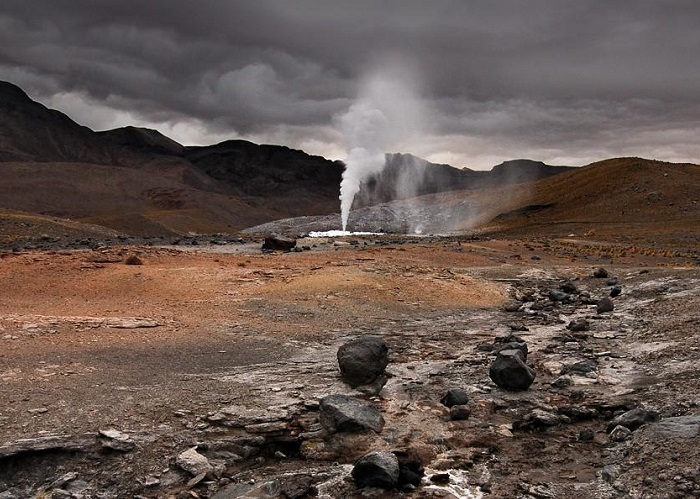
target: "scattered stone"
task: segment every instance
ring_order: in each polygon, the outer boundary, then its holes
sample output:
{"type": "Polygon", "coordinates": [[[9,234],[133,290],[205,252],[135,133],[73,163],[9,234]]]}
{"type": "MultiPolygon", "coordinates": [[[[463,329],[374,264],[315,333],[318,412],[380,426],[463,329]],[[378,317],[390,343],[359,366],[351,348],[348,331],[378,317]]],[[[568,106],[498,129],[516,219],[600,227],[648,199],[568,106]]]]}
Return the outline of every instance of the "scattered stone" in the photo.
{"type": "Polygon", "coordinates": [[[444,484],[448,484],[450,480],[450,476],[449,473],[438,473],[431,475],[429,479],[433,483],[444,485],[444,484]]]}
{"type": "Polygon", "coordinates": [[[127,265],[143,265],[143,263],[142,259],[135,255],[130,255],[123,261],[127,265]]]}
{"type": "Polygon", "coordinates": [[[402,490],[406,490],[411,487],[418,487],[421,483],[424,472],[421,460],[405,451],[395,451],[391,452],[396,456],[399,462],[399,486],[402,490]]]}
{"type": "Polygon", "coordinates": [[[562,291],[569,294],[574,294],[578,293],[578,289],[577,287],[572,281],[568,280],[560,286],[561,291],[562,291]]]}
{"type": "Polygon", "coordinates": [[[584,428],[579,432],[578,439],[580,441],[585,442],[589,442],[594,440],[595,434],[594,430],[591,428],[584,428]]]}
{"type": "Polygon", "coordinates": [[[371,383],[383,373],[388,363],[388,347],[382,339],[377,337],[363,337],[346,343],[340,347],[337,353],[337,358],[342,379],[352,387],[371,383]]]}
{"type": "Polygon", "coordinates": [[[78,477],[78,472],[68,472],[52,482],[48,487],[48,489],[62,488],[68,483],[74,480],[78,477]]]}
{"type": "Polygon", "coordinates": [[[560,302],[569,301],[571,297],[569,294],[559,290],[553,289],[551,289],[548,294],[549,299],[553,302],[560,302]]]}
{"type": "Polygon", "coordinates": [[[617,478],[619,474],[619,467],[615,465],[605,465],[601,471],[601,477],[605,482],[609,483],[613,483],[617,478]]]}
{"type": "Polygon", "coordinates": [[[471,411],[468,405],[454,405],[450,407],[450,419],[454,421],[465,420],[469,419],[471,415],[471,411]]]}
{"type": "Polygon", "coordinates": [[[610,439],[615,442],[621,442],[625,440],[631,436],[632,432],[629,428],[621,425],[616,425],[610,432],[610,439]]]}
{"type": "Polygon", "coordinates": [[[522,354],[520,350],[506,350],[500,352],[491,365],[489,371],[489,375],[496,385],[507,390],[527,390],[534,381],[536,374],[522,359],[522,354]]]}
{"type": "Polygon", "coordinates": [[[384,425],[384,420],[380,412],[372,403],[344,395],[330,395],[322,399],[319,404],[320,418],[321,425],[330,433],[341,432],[361,432],[371,430],[371,431],[380,432],[384,425]]]}
{"type": "Polygon", "coordinates": [[[99,431],[100,441],[103,448],[107,448],[123,452],[129,452],[135,448],[135,444],[129,435],[123,432],[113,429],[99,431]]]}
{"type": "Polygon", "coordinates": [[[560,418],[555,414],[539,409],[534,409],[529,413],[520,421],[515,421],[513,424],[513,430],[525,430],[542,429],[559,425],[560,423],[560,418]]]}
{"type": "Polygon", "coordinates": [[[206,457],[197,452],[196,447],[192,447],[178,455],[176,459],[176,463],[180,468],[194,476],[198,476],[202,473],[206,474],[211,473],[214,469],[206,457]]]}
{"type": "Polygon", "coordinates": [[[618,285],[614,286],[613,286],[610,291],[610,297],[615,297],[619,296],[622,292],[622,287],[618,285]]]}
{"type": "Polygon", "coordinates": [[[280,497],[289,497],[282,494],[281,485],[279,480],[269,480],[258,483],[245,483],[235,484],[220,490],[212,496],[212,499],[229,499],[246,498],[269,499],[276,499],[280,497]]]}
{"type": "Polygon", "coordinates": [[[612,277],[606,281],[606,285],[609,286],[614,286],[618,284],[618,278],[616,277],[612,277]]]}
{"type": "Polygon", "coordinates": [[[596,306],[596,310],[598,314],[604,313],[606,312],[610,312],[614,310],[614,304],[610,297],[604,297],[597,302],[596,306]]]}
{"type": "Polygon", "coordinates": [[[610,433],[616,426],[620,425],[625,427],[632,431],[637,429],[645,423],[657,421],[660,418],[657,412],[648,410],[641,408],[635,408],[619,415],[612,419],[607,428],[610,433]]]}
{"type": "Polygon", "coordinates": [[[515,341],[504,343],[498,343],[494,345],[493,350],[494,353],[498,354],[502,351],[509,350],[516,350],[520,352],[520,356],[524,363],[526,362],[529,351],[526,343],[522,341],[519,342],[515,341]]]}
{"type": "Polygon", "coordinates": [[[191,488],[195,486],[201,482],[203,480],[204,480],[207,475],[207,473],[206,472],[202,472],[192,478],[187,482],[186,486],[187,488],[191,488]]]}
{"type": "Polygon", "coordinates": [[[509,312],[517,312],[520,308],[522,304],[520,302],[516,301],[511,301],[506,303],[503,307],[504,311],[509,312]]]}
{"type": "Polygon", "coordinates": [[[464,389],[458,388],[450,388],[440,401],[444,405],[447,407],[451,407],[457,405],[466,405],[469,401],[469,394],[464,389]]]}
{"type": "Polygon", "coordinates": [[[28,412],[32,414],[43,414],[48,412],[49,410],[48,408],[44,407],[39,407],[41,408],[37,408],[29,409],[28,412]]]}
{"type": "Polygon", "coordinates": [[[157,477],[153,475],[148,475],[143,478],[138,480],[139,484],[144,487],[147,488],[153,488],[158,487],[161,483],[160,479],[157,477]]]}
{"type": "Polygon", "coordinates": [[[392,453],[380,451],[374,451],[365,455],[356,461],[351,474],[358,487],[377,487],[387,489],[392,489],[397,487],[399,483],[400,470],[398,457],[392,453]]]}
{"type": "Polygon", "coordinates": [[[579,374],[584,375],[596,371],[598,366],[596,361],[591,359],[580,361],[568,366],[566,366],[562,369],[560,373],[561,375],[570,374],[579,374]]]}
{"type": "Polygon", "coordinates": [[[560,376],[553,381],[552,380],[551,385],[557,388],[564,388],[570,386],[574,384],[573,378],[572,377],[567,375],[562,375],[564,376],[560,376]]]}
{"type": "Polygon", "coordinates": [[[266,237],[262,246],[262,250],[273,251],[291,251],[295,247],[297,243],[296,239],[286,237],[276,234],[272,234],[266,237]]]}
{"type": "Polygon", "coordinates": [[[567,325],[567,329],[574,332],[581,332],[590,330],[590,324],[588,320],[584,318],[578,318],[573,320],[567,325]]]}
{"type": "Polygon", "coordinates": [[[607,270],[603,268],[597,268],[593,273],[593,277],[598,278],[608,278],[609,274],[607,270]]]}

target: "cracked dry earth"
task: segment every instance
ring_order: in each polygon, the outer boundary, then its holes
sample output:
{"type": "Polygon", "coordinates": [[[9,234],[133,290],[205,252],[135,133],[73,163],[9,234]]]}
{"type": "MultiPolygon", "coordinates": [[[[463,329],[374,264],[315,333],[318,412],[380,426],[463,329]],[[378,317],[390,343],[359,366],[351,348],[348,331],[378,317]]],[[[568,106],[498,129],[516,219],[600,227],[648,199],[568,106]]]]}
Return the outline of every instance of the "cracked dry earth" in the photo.
{"type": "Polygon", "coordinates": [[[0,498],[105,498],[363,497],[530,498],[700,497],[700,368],[700,270],[691,264],[659,256],[630,255],[614,263],[549,241],[361,240],[356,244],[319,240],[311,252],[264,255],[251,247],[223,253],[140,247],[2,254],[0,269],[0,498]],[[342,343],[364,335],[381,336],[390,347],[389,381],[375,397],[354,390],[340,381],[335,354],[342,343]],[[425,467],[423,483],[414,490],[357,489],[350,477],[353,461],[370,450],[405,451],[425,467]],[[381,433],[327,434],[319,423],[318,400],[329,394],[348,394],[372,400],[387,421],[381,433]],[[527,392],[507,392],[494,385],[487,374],[499,340],[517,334],[529,346],[528,364],[538,373],[527,392]],[[610,438],[609,423],[619,413],[642,407],[659,416],[622,438],[610,438]],[[470,419],[453,422],[440,400],[450,386],[469,391],[470,419]],[[193,446],[212,465],[207,474],[185,471],[176,458],[193,446]],[[612,312],[596,313],[596,300],[610,293],[613,277],[622,289],[612,312]],[[569,331],[567,324],[583,317],[590,323],[587,331],[569,331]],[[564,298],[552,292],[568,281],[574,284],[564,298]],[[591,277],[598,266],[606,266],[610,278],[591,277]],[[144,265],[122,263],[136,253],[144,265]]]}

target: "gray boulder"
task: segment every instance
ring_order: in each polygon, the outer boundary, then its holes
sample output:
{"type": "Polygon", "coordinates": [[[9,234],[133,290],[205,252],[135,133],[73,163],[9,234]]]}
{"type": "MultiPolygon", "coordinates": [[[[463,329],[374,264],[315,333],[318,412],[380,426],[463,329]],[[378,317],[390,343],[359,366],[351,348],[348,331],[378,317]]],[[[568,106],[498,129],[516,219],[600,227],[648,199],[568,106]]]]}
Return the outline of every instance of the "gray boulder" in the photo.
{"type": "Polygon", "coordinates": [[[380,338],[374,337],[363,337],[346,343],[340,347],[337,353],[337,358],[342,379],[353,388],[362,385],[370,384],[382,375],[388,363],[388,347],[384,341],[380,338]]]}
{"type": "Polygon", "coordinates": [[[384,425],[384,420],[379,410],[372,403],[344,395],[331,395],[321,399],[319,406],[321,424],[329,433],[344,432],[361,432],[371,430],[371,431],[380,432],[384,425]]]}
{"type": "Polygon", "coordinates": [[[358,487],[377,487],[387,489],[392,489],[397,487],[399,483],[400,470],[399,461],[396,455],[389,452],[373,451],[363,456],[356,461],[351,474],[358,487]]]}
{"type": "Polygon", "coordinates": [[[519,391],[527,390],[531,386],[537,374],[529,367],[525,363],[522,359],[522,354],[520,350],[505,350],[500,352],[491,365],[489,371],[489,375],[496,385],[506,390],[519,391]]]}

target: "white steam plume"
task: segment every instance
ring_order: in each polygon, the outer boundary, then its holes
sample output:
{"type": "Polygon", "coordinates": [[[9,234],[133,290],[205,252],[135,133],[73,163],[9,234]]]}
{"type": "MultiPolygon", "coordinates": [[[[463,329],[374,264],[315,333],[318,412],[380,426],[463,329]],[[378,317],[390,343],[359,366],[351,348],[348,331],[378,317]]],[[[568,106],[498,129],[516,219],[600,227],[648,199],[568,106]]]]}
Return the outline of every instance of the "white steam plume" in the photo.
{"type": "Polygon", "coordinates": [[[363,181],[382,171],[386,164],[385,153],[393,149],[406,149],[419,131],[420,118],[425,114],[413,88],[416,80],[414,75],[396,68],[386,69],[366,79],[362,84],[358,98],[339,119],[341,127],[346,139],[347,155],[340,191],[342,230],[346,231],[351,207],[363,181]]]}

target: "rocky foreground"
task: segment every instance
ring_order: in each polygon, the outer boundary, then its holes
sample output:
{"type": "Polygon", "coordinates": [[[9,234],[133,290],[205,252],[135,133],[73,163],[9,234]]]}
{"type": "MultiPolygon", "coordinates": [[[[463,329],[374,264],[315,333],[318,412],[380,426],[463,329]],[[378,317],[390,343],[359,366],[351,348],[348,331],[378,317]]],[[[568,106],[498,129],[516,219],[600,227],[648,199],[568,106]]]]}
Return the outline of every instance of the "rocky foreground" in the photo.
{"type": "Polygon", "coordinates": [[[18,251],[1,255],[0,276],[8,285],[0,303],[0,424],[0,498],[48,497],[55,498],[169,497],[184,498],[516,497],[525,498],[700,497],[700,423],[698,361],[700,342],[700,272],[694,262],[642,251],[610,260],[609,247],[599,254],[552,241],[392,240],[376,239],[305,241],[309,252],[264,254],[236,242],[231,254],[183,251],[172,248],[119,247],[77,251],[18,251]]]}

